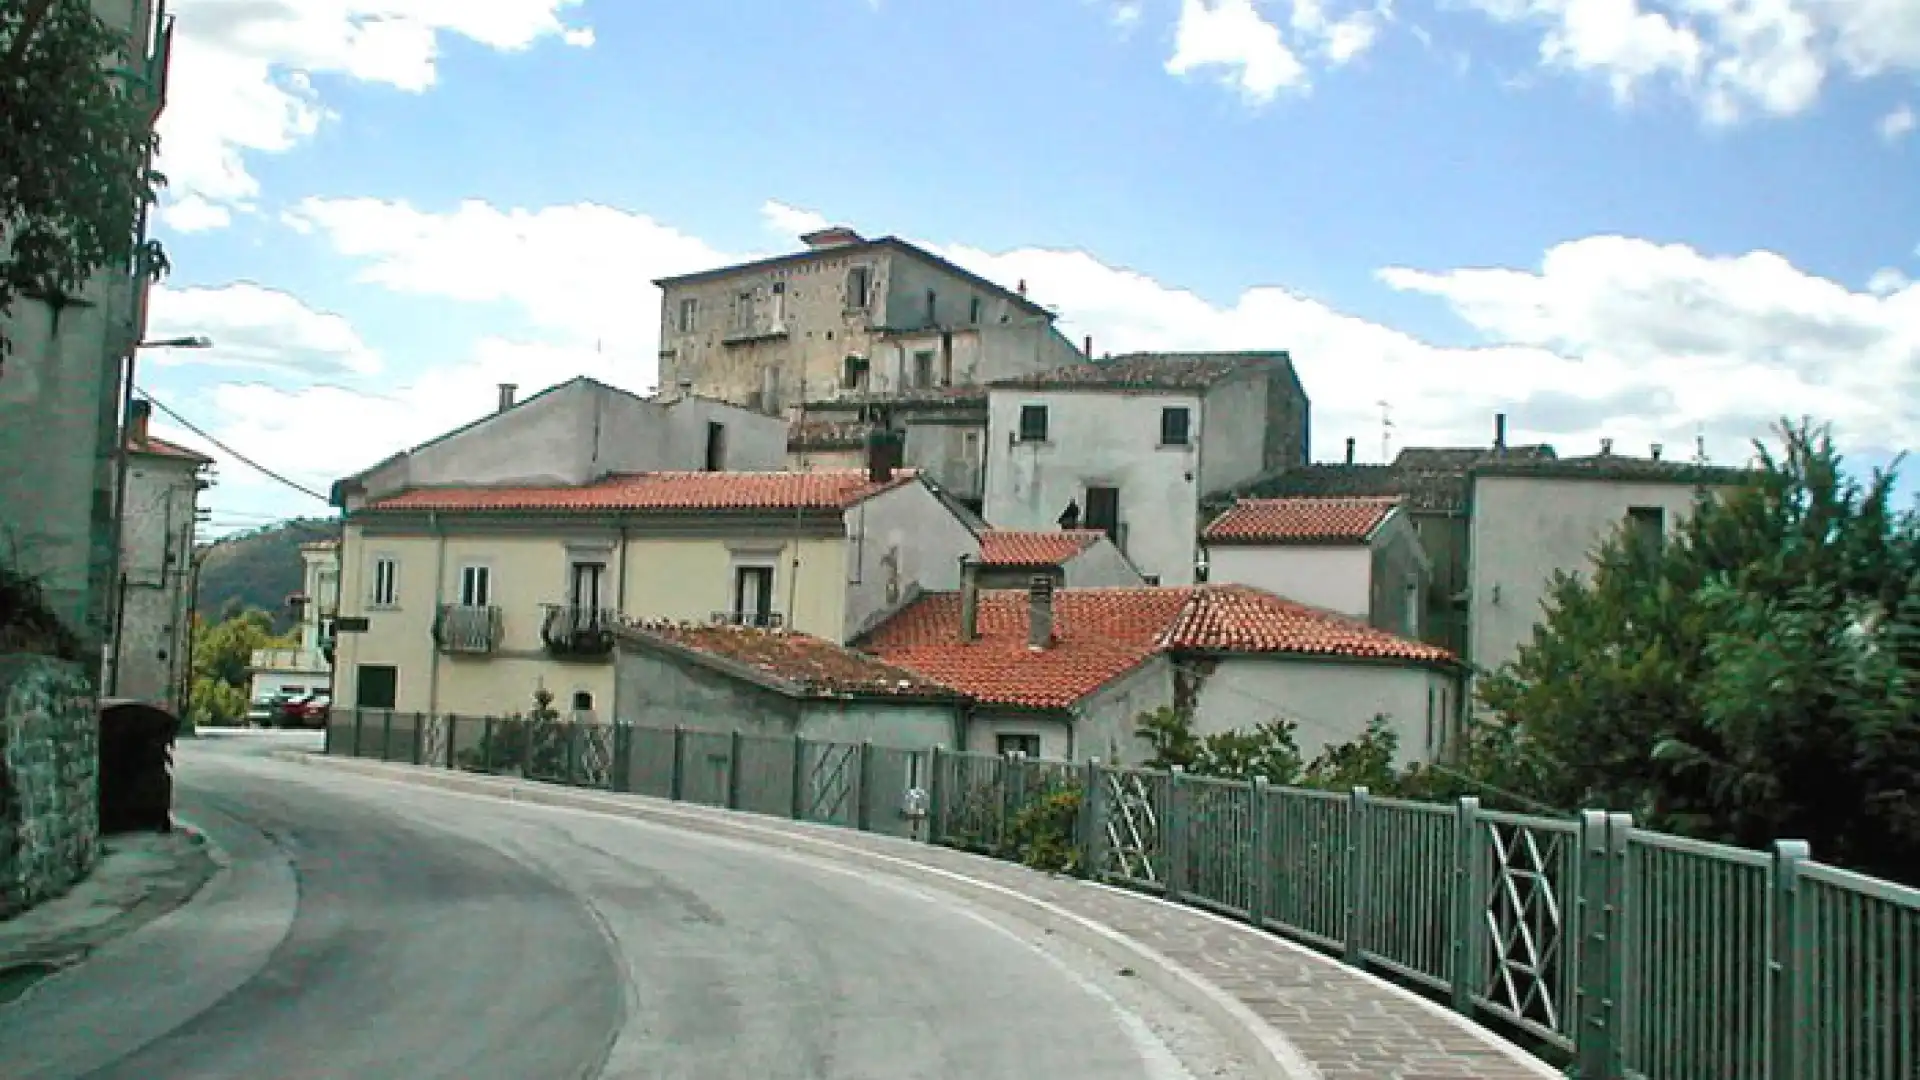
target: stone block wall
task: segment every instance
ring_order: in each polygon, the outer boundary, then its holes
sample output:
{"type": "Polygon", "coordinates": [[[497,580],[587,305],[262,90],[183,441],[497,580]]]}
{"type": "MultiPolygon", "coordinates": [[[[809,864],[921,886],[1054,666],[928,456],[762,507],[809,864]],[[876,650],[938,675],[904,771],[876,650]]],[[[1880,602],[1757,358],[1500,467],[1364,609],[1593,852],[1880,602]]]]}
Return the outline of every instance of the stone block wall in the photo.
{"type": "Polygon", "coordinates": [[[36,655],[0,655],[0,919],[62,893],[90,870],[99,850],[97,775],[99,725],[97,692],[81,666],[36,655]]]}

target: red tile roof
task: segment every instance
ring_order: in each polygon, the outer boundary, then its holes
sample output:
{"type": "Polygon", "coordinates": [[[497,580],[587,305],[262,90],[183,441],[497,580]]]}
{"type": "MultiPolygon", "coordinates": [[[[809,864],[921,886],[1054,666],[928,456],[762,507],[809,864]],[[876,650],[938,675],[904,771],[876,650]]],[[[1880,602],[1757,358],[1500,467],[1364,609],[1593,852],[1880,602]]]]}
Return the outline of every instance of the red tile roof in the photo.
{"type": "Polygon", "coordinates": [[[557,512],[655,511],[660,512],[837,510],[849,507],[875,495],[913,481],[914,470],[898,470],[890,481],[873,483],[864,470],[823,470],[806,472],[664,472],[618,475],[580,486],[443,487],[414,489],[370,504],[364,511],[534,511],[557,512]]]}
{"type": "Polygon", "coordinates": [[[789,684],[805,696],[871,696],[929,698],[957,698],[957,692],[922,675],[814,636],[794,632],[722,625],[698,625],[661,622],[635,622],[621,628],[626,638],[661,642],[748,667],[789,684]]]}
{"type": "Polygon", "coordinates": [[[1105,534],[1098,530],[1019,531],[994,529],[980,532],[980,563],[987,566],[1016,567],[1057,566],[1068,561],[1097,543],[1105,534]]]}
{"type": "Polygon", "coordinates": [[[1025,590],[983,590],[980,595],[977,640],[959,640],[960,595],[952,592],[926,595],[869,634],[863,646],[889,662],[917,671],[986,703],[1039,708],[1065,708],[1161,652],[1206,651],[1389,660],[1431,664],[1450,664],[1454,658],[1446,650],[1393,635],[1340,615],[1299,604],[1244,585],[1063,589],[1053,592],[1056,644],[1037,652],[1027,648],[1029,597],[1025,590]]]}
{"type": "Polygon", "coordinates": [[[202,453],[151,436],[141,439],[129,436],[127,440],[128,451],[210,464],[214,459],[202,453]]]}
{"type": "Polygon", "coordinates": [[[1397,496],[1378,497],[1305,497],[1238,500],[1235,505],[1210,523],[1203,532],[1203,539],[1212,543],[1275,544],[1364,544],[1400,502],[1397,496]]]}

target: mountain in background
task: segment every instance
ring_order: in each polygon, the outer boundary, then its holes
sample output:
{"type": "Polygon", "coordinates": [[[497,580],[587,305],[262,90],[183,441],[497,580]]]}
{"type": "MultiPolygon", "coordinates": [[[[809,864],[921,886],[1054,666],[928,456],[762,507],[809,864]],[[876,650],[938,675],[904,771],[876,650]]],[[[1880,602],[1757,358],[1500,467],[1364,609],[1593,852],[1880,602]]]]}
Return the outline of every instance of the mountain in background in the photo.
{"type": "Polygon", "coordinates": [[[197,606],[202,618],[214,623],[238,611],[255,607],[272,615],[276,634],[285,631],[294,623],[286,604],[287,597],[300,591],[304,584],[304,566],[299,549],[304,543],[339,538],[340,526],[338,520],[298,519],[234,535],[202,547],[203,559],[198,581],[197,606]]]}

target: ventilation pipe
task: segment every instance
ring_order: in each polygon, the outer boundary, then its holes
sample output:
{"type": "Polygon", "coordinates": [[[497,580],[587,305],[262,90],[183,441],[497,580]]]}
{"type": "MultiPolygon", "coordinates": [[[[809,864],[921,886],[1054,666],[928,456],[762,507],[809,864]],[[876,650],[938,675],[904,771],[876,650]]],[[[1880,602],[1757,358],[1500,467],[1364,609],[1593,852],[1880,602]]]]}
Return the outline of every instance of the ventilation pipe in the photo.
{"type": "Polygon", "coordinates": [[[514,406],[517,387],[515,383],[499,383],[498,388],[498,395],[497,412],[505,412],[514,406]]]}
{"type": "Polygon", "coordinates": [[[1345,441],[1345,464],[1350,466],[1355,463],[1356,449],[1356,437],[1348,437],[1345,441]]]}
{"type": "Polygon", "coordinates": [[[1503,413],[1497,413],[1495,417],[1495,433],[1493,447],[1497,450],[1505,450],[1507,445],[1507,416],[1503,413]]]}

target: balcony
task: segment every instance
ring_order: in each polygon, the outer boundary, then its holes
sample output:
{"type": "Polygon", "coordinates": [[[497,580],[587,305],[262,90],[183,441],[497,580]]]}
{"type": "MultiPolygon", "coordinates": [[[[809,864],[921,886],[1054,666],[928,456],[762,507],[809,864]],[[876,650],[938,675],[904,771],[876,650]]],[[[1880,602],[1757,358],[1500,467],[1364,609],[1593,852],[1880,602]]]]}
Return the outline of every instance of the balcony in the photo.
{"type": "Polygon", "coordinates": [[[611,655],[614,645],[613,630],[618,620],[618,613],[612,609],[549,604],[544,606],[541,635],[549,654],[558,659],[600,659],[611,655]]]}
{"type": "Polygon", "coordinates": [[[433,625],[433,638],[441,652],[456,654],[491,654],[498,647],[501,634],[501,612],[499,607],[446,604],[440,606],[433,625]]]}
{"type": "Polygon", "coordinates": [[[728,625],[766,629],[778,629],[784,626],[783,616],[779,613],[759,612],[716,611],[712,614],[711,622],[716,625],[728,625]]]}
{"type": "Polygon", "coordinates": [[[256,671],[272,671],[305,673],[324,672],[330,667],[330,661],[322,649],[310,650],[298,648],[253,649],[250,659],[250,667],[256,671]]]}

